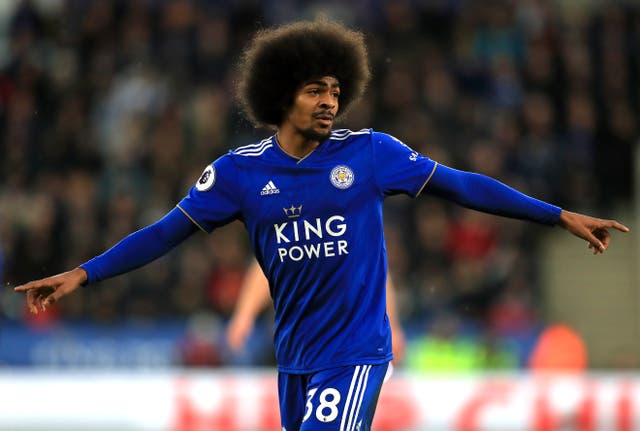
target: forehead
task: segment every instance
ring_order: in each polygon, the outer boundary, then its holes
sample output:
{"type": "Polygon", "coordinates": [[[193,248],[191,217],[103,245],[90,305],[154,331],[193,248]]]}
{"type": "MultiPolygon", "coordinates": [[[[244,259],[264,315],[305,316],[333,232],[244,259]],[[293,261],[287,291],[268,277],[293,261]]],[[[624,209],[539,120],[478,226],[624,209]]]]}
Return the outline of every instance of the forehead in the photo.
{"type": "Polygon", "coordinates": [[[329,76],[316,77],[308,80],[302,83],[302,87],[310,85],[317,85],[329,87],[339,87],[340,83],[336,77],[328,75],[329,76]]]}

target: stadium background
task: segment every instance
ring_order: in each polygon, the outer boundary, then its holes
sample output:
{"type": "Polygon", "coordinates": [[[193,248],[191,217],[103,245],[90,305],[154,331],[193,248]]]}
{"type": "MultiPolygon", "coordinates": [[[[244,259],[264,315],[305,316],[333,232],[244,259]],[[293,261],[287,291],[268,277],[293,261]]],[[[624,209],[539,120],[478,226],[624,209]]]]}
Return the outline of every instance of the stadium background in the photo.
{"type": "MultiPolygon", "coordinates": [[[[38,388],[34,375],[65,392],[97,377],[108,387],[116,380],[128,388],[141,371],[181,381],[181,370],[203,378],[206,386],[230,378],[249,386],[256,382],[272,397],[271,313],[264,312],[244,352],[232,353],[224,343],[224,331],[251,255],[243,227],[237,222],[208,236],[199,235],[149,266],[80,291],[36,317],[26,313],[23,296],[13,293],[11,286],[73,268],[138,228],[156,220],[185,195],[206,164],[235,147],[261,139],[270,131],[255,130],[240,115],[232,96],[235,61],[248,38],[260,27],[324,15],[361,29],[368,39],[373,79],[364,99],[342,124],[353,129],[369,127],[392,134],[432,158],[455,167],[488,174],[533,195],[566,208],[634,224],[633,168],[640,116],[640,8],[635,2],[583,0],[466,1],[462,0],[253,1],[141,0],[7,0],[0,2],[0,281],[0,388],[38,388]]],[[[614,235],[612,256],[592,257],[577,239],[567,240],[555,229],[478,214],[432,198],[391,198],[385,209],[390,264],[398,290],[398,308],[407,339],[406,357],[398,366],[398,381],[411,385],[444,375],[470,388],[497,372],[508,374],[519,388],[529,388],[529,360],[543,329],[567,322],[581,341],[585,341],[590,355],[589,377],[597,370],[615,380],[623,369],[633,384],[639,364],[635,250],[633,236],[614,235]],[[580,307],[584,299],[600,309],[580,307]]],[[[61,415],[56,426],[100,429],[61,415]]],[[[236,429],[231,425],[193,424],[193,429],[236,429]]],[[[17,415],[5,428],[14,429],[26,419],[17,415]]],[[[539,429],[561,429],[557,422],[543,422],[539,429]]],[[[0,417],[14,417],[0,404],[0,417]]],[[[117,429],[139,429],[122,423],[117,429]]]]}

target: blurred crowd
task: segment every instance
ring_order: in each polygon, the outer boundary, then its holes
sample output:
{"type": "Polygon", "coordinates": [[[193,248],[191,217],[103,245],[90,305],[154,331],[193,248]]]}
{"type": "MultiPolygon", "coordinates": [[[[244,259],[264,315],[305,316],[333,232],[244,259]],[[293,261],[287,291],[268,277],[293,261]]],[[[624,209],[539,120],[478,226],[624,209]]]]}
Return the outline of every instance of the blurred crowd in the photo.
{"type": "MultiPolygon", "coordinates": [[[[630,198],[632,151],[638,136],[640,92],[640,7],[622,2],[527,0],[356,1],[234,0],[61,0],[8,2],[16,7],[4,8],[0,23],[0,274],[5,287],[73,268],[109,247],[129,233],[158,219],[184,196],[206,165],[232,148],[262,139],[272,131],[254,129],[241,115],[233,99],[234,67],[244,44],[259,27],[324,15],[354,26],[366,33],[374,78],[364,97],[340,126],[355,129],[369,127],[392,134],[429,157],[453,167],[484,173],[544,200],[574,210],[594,212],[603,217],[630,198]]],[[[407,367],[437,366],[447,355],[472,362],[461,367],[498,368],[523,366],[520,341],[529,339],[544,324],[540,315],[539,242],[549,228],[468,211],[435,198],[390,197],[385,212],[390,266],[396,281],[399,311],[408,338],[407,367]]],[[[163,258],[146,267],[77,292],[44,314],[27,315],[21,296],[4,287],[0,293],[0,318],[35,325],[89,321],[104,323],[184,319],[192,323],[195,340],[215,340],[210,350],[195,347],[184,356],[185,364],[225,364],[220,334],[232,311],[251,253],[242,225],[234,223],[209,235],[197,235],[163,258]]],[[[269,314],[257,328],[270,338],[269,314]]],[[[257,355],[254,363],[270,363],[271,355],[257,355]]]]}

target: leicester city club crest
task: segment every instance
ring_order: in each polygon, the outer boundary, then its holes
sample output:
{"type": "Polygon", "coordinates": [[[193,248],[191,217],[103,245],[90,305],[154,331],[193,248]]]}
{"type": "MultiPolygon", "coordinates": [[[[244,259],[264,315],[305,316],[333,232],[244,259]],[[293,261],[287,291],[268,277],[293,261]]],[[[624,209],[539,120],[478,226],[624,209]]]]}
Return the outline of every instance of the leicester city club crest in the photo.
{"type": "Polygon", "coordinates": [[[339,165],[332,169],[330,176],[331,183],[336,187],[340,189],[345,189],[349,187],[353,184],[354,178],[354,174],[352,170],[348,167],[344,165],[339,165]]]}
{"type": "Polygon", "coordinates": [[[205,169],[195,186],[198,191],[206,191],[212,188],[215,182],[216,177],[216,173],[214,168],[212,165],[208,165],[205,169]]]}

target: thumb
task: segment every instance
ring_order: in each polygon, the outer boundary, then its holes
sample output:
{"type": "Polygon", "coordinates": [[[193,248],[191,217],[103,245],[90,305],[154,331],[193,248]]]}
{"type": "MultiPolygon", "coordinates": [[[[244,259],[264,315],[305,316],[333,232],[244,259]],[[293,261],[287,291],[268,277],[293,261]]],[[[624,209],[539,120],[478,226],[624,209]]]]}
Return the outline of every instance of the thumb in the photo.
{"type": "Polygon", "coordinates": [[[52,304],[58,301],[61,297],[65,295],[64,289],[63,288],[64,285],[56,289],[43,300],[43,306],[47,306],[52,304]]]}
{"type": "Polygon", "coordinates": [[[605,247],[603,243],[590,231],[586,230],[584,235],[584,239],[586,239],[595,249],[601,253],[605,251],[605,247]]]}

